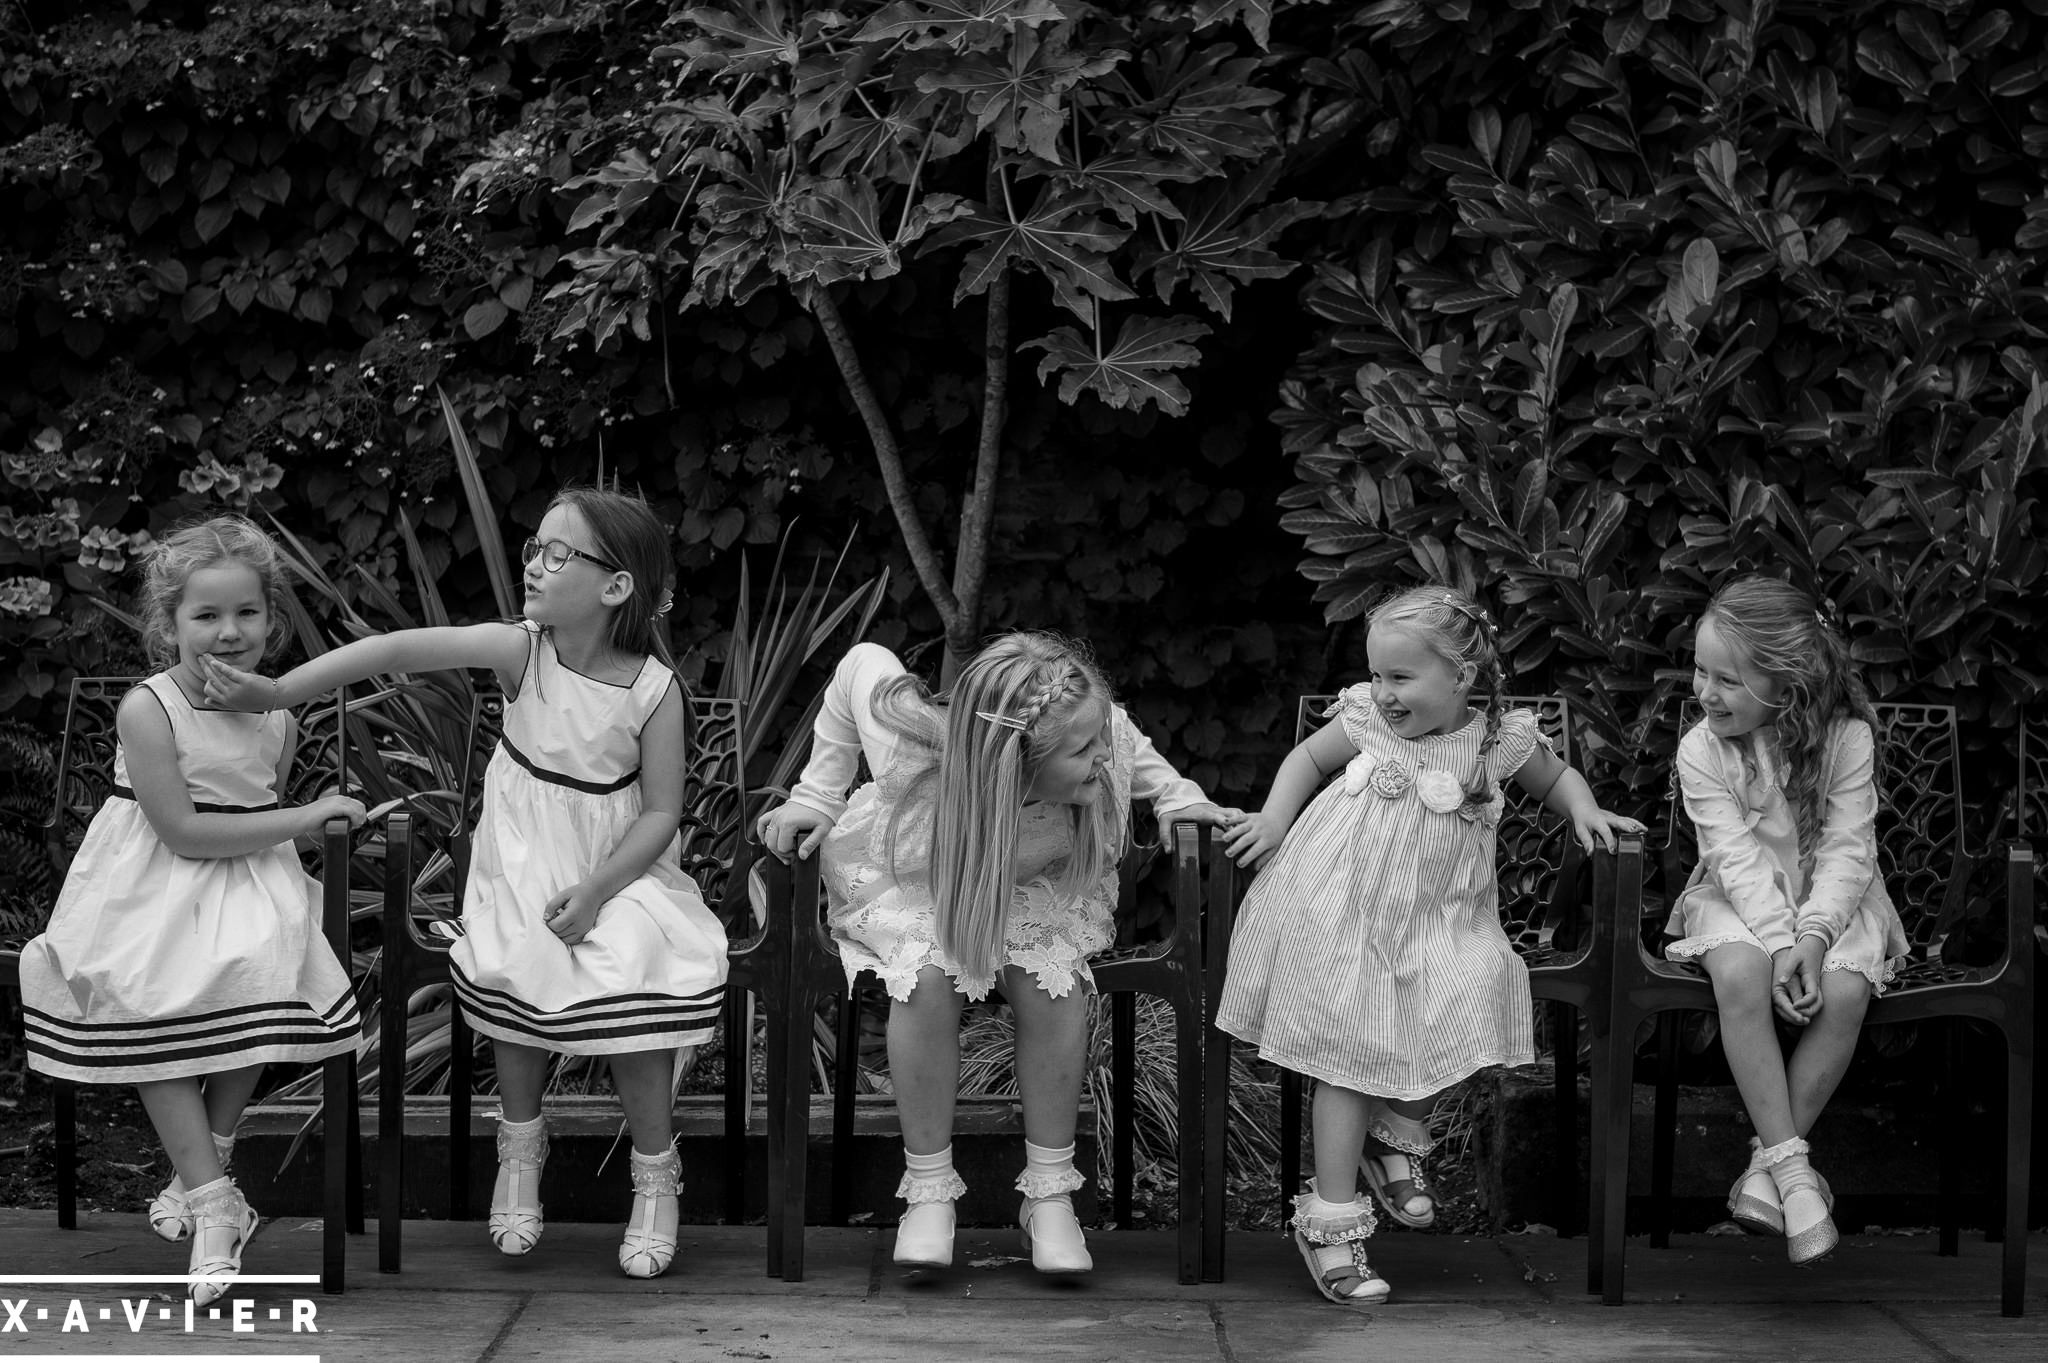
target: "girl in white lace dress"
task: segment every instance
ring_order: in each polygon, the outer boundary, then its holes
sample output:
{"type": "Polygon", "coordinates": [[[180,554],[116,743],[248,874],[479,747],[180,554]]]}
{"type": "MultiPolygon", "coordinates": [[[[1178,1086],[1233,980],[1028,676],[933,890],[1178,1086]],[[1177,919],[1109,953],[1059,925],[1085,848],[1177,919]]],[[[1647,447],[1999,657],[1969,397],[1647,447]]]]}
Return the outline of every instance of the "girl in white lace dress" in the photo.
{"type": "Polygon", "coordinates": [[[1342,692],[1327,724],[1288,754],[1262,810],[1245,816],[1225,841],[1231,857],[1261,868],[1246,896],[1232,940],[1217,1027],[1258,1046],[1261,1057],[1317,1080],[1312,1115],[1315,1179],[1297,1201],[1290,1229],[1320,1294],[1332,1301],[1357,1305],[1386,1299],[1390,1285],[1369,1263],[1363,1244],[1377,1226],[1372,1202],[1359,1194],[1360,1177],[1388,1214],[1413,1227],[1431,1224],[1435,1209],[1419,1164],[1433,1143],[1429,1118],[1441,1091],[1485,1066],[1526,1064],[1533,1058],[1528,974],[1499,925],[1494,833],[1504,803],[1498,785],[1510,779],[1571,820],[1580,843],[1613,846],[1614,830],[1641,826],[1600,810],[1583,778],[1547,747],[1530,710],[1502,710],[1502,668],[1491,622],[1470,597],[1445,587],[1423,587],[1399,595],[1373,611],[1366,642],[1373,680],[1342,692]],[[1343,776],[1316,795],[1322,780],[1341,769],[1343,776]]]}
{"type": "Polygon", "coordinates": [[[501,1108],[489,1231],[500,1253],[523,1256],[534,1248],[544,1228],[539,1186],[549,1147],[541,1099],[551,1053],[605,1056],[631,1133],[632,1208],[617,1259],[626,1275],[647,1279],[667,1270],[675,1253],[681,1166],[672,1142],[673,1081],[679,1050],[707,1040],[715,1025],[726,974],[726,934],[678,863],[677,831],[684,793],[686,702],[663,636],[672,575],[669,532],[642,500],[611,491],[571,487],[555,497],[525,549],[523,620],[409,630],[353,641],[272,682],[219,668],[209,692],[240,709],[285,705],[370,676],[455,667],[489,668],[508,697],[503,734],[486,772],[459,936],[449,953],[457,998],[470,1025],[493,1040],[501,1108]]]}
{"type": "Polygon", "coordinates": [[[885,647],[857,645],[836,668],[815,727],[812,757],[789,803],[762,816],[762,840],[780,857],[821,851],[831,925],[851,983],[864,969],[880,977],[891,995],[887,1050],[906,1148],[906,1172],[897,1193],[910,1204],[899,1227],[893,1258],[903,1265],[934,1267],[953,1261],[954,1201],[967,1190],[952,1165],[951,1131],[959,1068],[958,1030],[962,1004],[1000,986],[1017,1019],[1017,1079],[1024,1109],[1027,1165],[1017,1184],[1025,1247],[1038,1271],[1071,1275],[1093,1267],[1069,1195],[1084,1183],[1073,1162],[1093,955],[1110,946],[1130,801],[1151,800],[1159,819],[1217,823],[1223,817],[1195,784],[1180,777],[1114,703],[1099,671],[1073,644],[1047,634],[1002,636],[968,663],[948,695],[930,696],[885,647]],[[844,798],[862,757],[877,779],[844,798]]]}
{"type": "Polygon", "coordinates": [[[1784,1235],[1793,1264],[1816,1262],[1836,1247],[1831,1192],[1811,1167],[1805,1138],[1848,1066],[1872,992],[1882,990],[1907,942],[1878,871],[1876,845],[1875,714],[1842,640],[1805,593],[1773,579],[1744,579],[1723,589],[1709,603],[1696,636],[1693,685],[1706,717],[1680,740],[1677,763],[1682,798],[1698,837],[1700,861],[1671,915],[1669,958],[1698,960],[1714,983],[1723,1048],[1756,1131],[1750,1163],[1730,1191],[1732,1217],[1751,1233],[1784,1235]],[[1800,1030],[1789,1060],[1780,1044],[1773,1015],[1800,1030]]]}

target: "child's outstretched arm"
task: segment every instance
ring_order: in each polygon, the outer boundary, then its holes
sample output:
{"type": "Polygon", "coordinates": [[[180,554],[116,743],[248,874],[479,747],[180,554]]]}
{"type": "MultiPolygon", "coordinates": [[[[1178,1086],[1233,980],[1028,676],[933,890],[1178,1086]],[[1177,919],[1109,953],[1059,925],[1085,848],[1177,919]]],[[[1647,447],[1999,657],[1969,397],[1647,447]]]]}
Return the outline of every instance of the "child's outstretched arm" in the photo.
{"type": "Polygon", "coordinates": [[[683,805],[686,759],[684,701],[680,686],[672,685],[641,730],[639,786],[643,808],[603,862],[578,883],[554,893],[542,910],[550,930],[569,947],[580,943],[596,923],[601,906],[648,870],[676,836],[683,805]]]}
{"type": "Polygon", "coordinates": [[[1512,779],[1522,788],[1542,800],[1546,807],[1570,819],[1578,842],[1589,853],[1597,844],[1609,851],[1615,850],[1619,832],[1643,832],[1643,825],[1635,819],[1613,813],[1600,807],[1583,776],[1547,747],[1540,742],[1512,779]]]}
{"type": "Polygon", "coordinates": [[[871,772],[881,774],[893,759],[893,736],[873,715],[872,701],[876,688],[906,671],[892,652],[878,644],[857,644],[837,663],[814,722],[811,755],[787,803],[763,813],[756,827],[767,850],[780,859],[810,856],[844,811],[847,791],[865,755],[871,772]]]}
{"type": "Polygon", "coordinates": [[[1261,810],[1244,814],[1232,827],[1225,840],[1226,853],[1241,865],[1258,868],[1277,850],[1302,807],[1329,774],[1344,766],[1358,751],[1339,719],[1328,723],[1290,751],[1281,766],[1261,810]]]}
{"type": "Polygon", "coordinates": [[[494,622],[476,625],[420,628],[364,637],[327,652],[274,679],[237,669],[208,654],[198,657],[208,703],[220,708],[249,711],[289,708],[341,687],[378,675],[472,667],[493,669],[507,693],[516,687],[526,662],[529,634],[514,624],[494,622]]]}
{"type": "Polygon", "coordinates": [[[126,754],[131,789],[144,816],[155,833],[174,854],[196,859],[238,858],[321,831],[331,818],[344,818],[353,828],[363,823],[365,811],[360,801],[341,795],[326,796],[307,805],[251,812],[203,812],[195,810],[179,763],[168,717],[156,695],[139,686],[122,701],[117,712],[117,731],[126,754]]]}
{"type": "Polygon", "coordinates": [[[1221,808],[1211,801],[1198,784],[1180,774],[1119,706],[1116,713],[1133,738],[1131,795],[1134,800],[1150,800],[1163,832],[1168,831],[1173,823],[1183,821],[1215,827],[1227,827],[1242,817],[1242,811],[1221,808]]]}

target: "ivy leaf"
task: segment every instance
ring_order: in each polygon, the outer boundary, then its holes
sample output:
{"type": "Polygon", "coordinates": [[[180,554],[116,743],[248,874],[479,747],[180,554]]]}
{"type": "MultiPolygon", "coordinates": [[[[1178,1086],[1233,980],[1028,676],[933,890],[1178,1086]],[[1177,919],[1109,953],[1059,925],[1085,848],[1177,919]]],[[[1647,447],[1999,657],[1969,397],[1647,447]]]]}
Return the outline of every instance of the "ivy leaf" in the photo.
{"type": "Polygon", "coordinates": [[[868,43],[903,41],[908,50],[941,46],[964,52],[993,46],[1010,32],[1064,19],[1065,15],[1053,0],[908,0],[884,7],[854,35],[855,42],[868,43]]]}
{"type": "Polygon", "coordinates": [[[1105,74],[1127,58],[1127,52],[1115,49],[1089,54],[1069,52],[1070,28],[1062,24],[1042,40],[1035,28],[1020,28],[1013,36],[1006,53],[969,57],[929,70],[916,78],[915,87],[924,92],[949,91],[962,97],[979,134],[989,134],[998,147],[1030,154],[1055,165],[1061,161],[1058,139],[1066,118],[1062,95],[1082,80],[1105,74]]]}
{"type": "Polygon", "coordinates": [[[931,250],[969,241],[982,242],[963,263],[953,302],[984,292],[997,271],[1028,264],[1046,275],[1060,304],[1086,322],[1094,320],[1094,300],[1116,301],[1136,296],[1118,280],[1106,254],[1126,240],[1129,234],[1085,213],[1088,202],[1064,197],[1048,186],[1022,218],[996,217],[985,207],[972,207],[932,238],[931,250]]]}
{"type": "Polygon", "coordinates": [[[1296,266],[1266,247],[1283,228],[1313,213],[1320,206],[1291,199],[1252,211],[1252,206],[1264,202],[1281,168],[1277,158],[1265,162],[1250,174],[1239,176],[1204,191],[1166,247],[1141,251],[1135,270],[1151,273],[1153,287],[1161,302],[1169,304],[1180,281],[1189,280],[1200,299],[1228,322],[1235,283],[1286,276],[1296,266]]]}
{"type": "Polygon", "coordinates": [[[1167,416],[1184,416],[1189,398],[1186,387],[1173,371],[1189,367],[1200,359],[1199,350],[1190,343],[1210,333],[1209,326],[1183,315],[1162,319],[1136,316],[1125,319],[1113,347],[1105,353],[1101,348],[1099,327],[1092,343],[1072,327],[1060,327],[1048,335],[1025,342],[1023,347],[1045,350],[1036,372],[1041,381],[1060,373],[1059,398],[1071,404],[1083,390],[1090,391],[1112,408],[1138,410],[1155,403],[1167,416]]]}

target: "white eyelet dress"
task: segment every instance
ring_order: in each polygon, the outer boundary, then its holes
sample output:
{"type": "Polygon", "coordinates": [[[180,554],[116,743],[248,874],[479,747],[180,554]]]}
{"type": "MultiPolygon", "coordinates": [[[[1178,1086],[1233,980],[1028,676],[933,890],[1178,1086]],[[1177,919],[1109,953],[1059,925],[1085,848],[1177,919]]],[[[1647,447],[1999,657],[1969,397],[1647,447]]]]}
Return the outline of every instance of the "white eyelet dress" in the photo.
{"type": "MultiPolygon", "coordinates": [[[[25,945],[20,963],[29,1065],[38,1072],[80,1083],[128,1084],[204,1075],[270,1062],[311,1062],[354,1050],[362,1025],[349,980],[320,931],[318,882],[306,874],[290,841],[243,856],[201,859],[178,855],[162,843],[131,792],[126,750],[117,747],[113,767],[114,792],[97,811],[76,854],[45,932],[25,945]]],[[[296,723],[289,712],[245,713],[196,708],[169,674],[159,673],[140,684],[164,709],[190,798],[199,812],[259,811],[277,808],[276,769],[296,723]]]]}
{"type": "MultiPolygon", "coordinates": [[[[1486,727],[1478,715],[1455,732],[1408,740],[1388,729],[1365,684],[1344,690],[1332,711],[1359,752],[1344,772],[1308,804],[1246,894],[1232,940],[1217,1026],[1258,1047],[1260,1057],[1323,1082],[1384,1099],[1427,1098],[1487,1065],[1525,1065],[1533,1060],[1532,1007],[1527,972],[1499,924],[1494,841],[1502,800],[1465,809],[1463,787],[1474,770],[1486,727]]],[[[1542,740],[1532,712],[1514,709],[1503,715],[1486,770],[1495,786],[1524,766],[1542,740]]]]}
{"type": "MultiPolygon", "coordinates": [[[[860,644],[837,667],[814,728],[813,754],[790,801],[838,818],[818,852],[829,901],[827,918],[851,984],[863,970],[873,972],[897,1001],[909,998],[924,967],[937,964],[971,1000],[987,997],[997,974],[971,975],[937,943],[937,911],[929,880],[931,822],[928,810],[907,809],[897,829],[893,860],[889,843],[890,820],[908,795],[902,738],[872,713],[875,688],[906,671],[891,652],[877,644],[860,644]],[[862,756],[879,778],[842,798],[862,756]]],[[[1004,966],[1020,966],[1052,998],[1064,997],[1075,985],[1094,987],[1088,959],[1113,944],[1120,856],[1131,799],[1149,799],[1163,824],[1175,810],[1207,802],[1201,788],[1180,776],[1118,707],[1111,707],[1112,752],[1101,799],[1113,801],[1117,830],[1110,861],[1079,896],[1059,892],[1072,840],[1073,806],[1028,804],[1022,812],[1015,868],[1015,887],[1005,928],[1004,966]]]]}
{"type": "Polygon", "coordinates": [[[1694,959],[1721,945],[1742,941],[1768,954],[1794,945],[1799,936],[1816,935],[1824,942],[1823,970],[1853,970],[1881,994],[1908,946],[1898,914],[1878,873],[1875,819],[1878,804],[1872,735],[1866,722],[1838,720],[1830,731],[1821,780],[1822,823],[1809,886],[1802,871],[1795,817],[1783,789],[1782,761],[1773,743],[1754,733],[1735,739],[1718,738],[1703,721],[1683,736],[1676,757],[1681,793],[1698,839],[1701,860],[1671,913],[1668,930],[1678,938],[1664,948],[1669,959],[1694,959]]]}
{"type": "Polygon", "coordinates": [[[560,662],[549,636],[530,621],[521,623],[532,635],[526,672],[505,713],[503,737],[488,766],[464,903],[462,934],[450,947],[454,984],[466,1018],[479,1032],[498,1040],[576,1055],[627,1053],[701,1044],[714,1029],[727,971],[726,934],[681,866],[675,842],[641,875],[602,905],[586,938],[571,948],[554,935],[542,915],[552,896],[581,882],[609,856],[642,809],[639,733],[676,680],[659,660],[649,656],[631,685],[615,685],[580,674],[560,662]]]}

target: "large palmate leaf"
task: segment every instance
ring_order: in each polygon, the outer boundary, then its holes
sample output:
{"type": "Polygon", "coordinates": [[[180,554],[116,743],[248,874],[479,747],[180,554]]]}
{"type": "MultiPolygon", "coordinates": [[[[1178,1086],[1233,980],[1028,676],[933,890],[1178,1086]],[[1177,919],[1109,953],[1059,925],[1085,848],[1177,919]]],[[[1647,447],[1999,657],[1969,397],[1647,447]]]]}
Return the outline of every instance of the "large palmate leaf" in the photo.
{"type": "Polygon", "coordinates": [[[1279,174],[1279,163],[1268,162],[1253,174],[1212,185],[1197,198],[1178,225],[1162,229],[1166,244],[1159,249],[1140,251],[1135,269],[1148,274],[1160,301],[1170,304],[1180,283],[1188,280],[1200,300],[1228,321],[1235,284],[1286,276],[1295,266],[1269,247],[1285,227],[1316,212],[1319,206],[1291,199],[1275,204],[1265,203],[1279,174]]]}
{"type": "Polygon", "coordinates": [[[1024,342],[1024,347],[1046,351],[1037,368],[1040,379],[1060,374],[1060,398],[1071,403],[1083,391],[1091,392],[1111,407],[1138,409],[1153,404],[1172,417],[1185,414],[1189,392],[1174,371],[1190,367],[1201,358],[1192,342],[1209,333],[1209,327],[1191,318],[1176,316],[1164,319],[1132,317],[1125,320],[1112,347],[1103,350],[1099,328],[1090,339],[1069,327],[1060,327],[1047,336],[1024,342]]]}
{"type": "Polygon", "coordinates": [[[1119,139],[1129,139],[1164,155],[1181,158],[1214,174],[1231,160],[1254,160],[1270,155],[1278,141],[1270,120],[1262,111],[1279,102],[1280,94],[1257,84],[1258,62],[1238,56],[1236,48],[1218,43],[1195,51],[1183,38],[1147,47],[1120,75],[1133,82],[1132,99],[1106,122],[1119,139]]]}
{"type": "Polygon", "coordinates": [[[1062,159],[1057,141],[1066,119],[1063,95],[1081,81],[1107,73],[1128,57],[1121,49],[1089,53],[1072,51],[1068,29],[1057,26],[1042,38],[1035,29],[1018,28],[1008,45],[985,56],[967,56],[917,76],[916,87],[922,91],[950,91],[962,97],[979,134],[988,134],[998,148],[1030,154],[1056,164],[1062,159]]]}
{"type": "Polygon", "coordinates": [[[862,26],[855,40],[864,43],[902,43],[906,50],[943,46],[962,53],[999,45],[1012,32],[1062,20],[1065,16],[1054,0],[908,0],[885,6],[862,26]]]}
{"type": "Polygon", "coordinates": [[[954,302],[985,292],[996,273],[1025,266],[1039,270],[1052,284],[1057,301],[1086,322],[1094,317],[1094,300],[1115,301],[1136,296],[1117,277],[1108,255],[1129,236],[1126,231],[1087,214],[1092,205],[1087,199],[1068,197],[1048,187],[1022,216],[996,216],[990,207],[972,207],[932,236],[932,250],[970,241],[979,243],[962,265],[954,302]]]}
{"type": "Polygon", "coordinates": [[[952,194],[935,194],[917,201],[890,226],[885,226],[873,183],[862,180],[815,181],[791,203],[792,230],[787,255],[788,276],[794,280],[812,280],[827,285],[858,278],[879,279],[894,275],[900,268],[903,249],[921,239],[935,225],[950,221],[969,210],[965,201],[952,194]]]}

